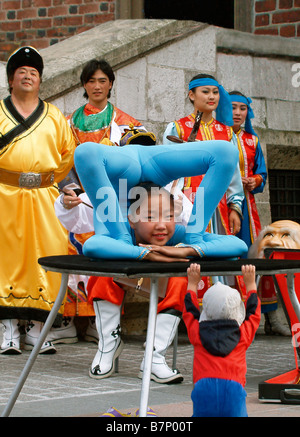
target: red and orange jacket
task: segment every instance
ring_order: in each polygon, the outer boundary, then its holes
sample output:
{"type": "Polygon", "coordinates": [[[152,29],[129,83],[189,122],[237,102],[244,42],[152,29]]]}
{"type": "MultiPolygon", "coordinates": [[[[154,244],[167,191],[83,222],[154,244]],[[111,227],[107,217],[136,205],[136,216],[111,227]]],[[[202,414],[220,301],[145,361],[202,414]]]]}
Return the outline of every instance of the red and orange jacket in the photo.
{"type": "Polygon", "coordinates": [[[203,378],[217,378],[233,380],[245,387],[247,366],[246,363],[246,352],[253,340],[259,325],[261,316],[260,301],[255,290],[251,291],[247,294],[247,299],[245,303],[246,311],[246,316],[244,321],[240,327],[235,320],[211,320],[199,322],[200,312],[196,294],[188,290],[185,297],[184,304],[183,319],[187,328],[189,339],[194,347],[193,379],[194,383],[203,378]]]}

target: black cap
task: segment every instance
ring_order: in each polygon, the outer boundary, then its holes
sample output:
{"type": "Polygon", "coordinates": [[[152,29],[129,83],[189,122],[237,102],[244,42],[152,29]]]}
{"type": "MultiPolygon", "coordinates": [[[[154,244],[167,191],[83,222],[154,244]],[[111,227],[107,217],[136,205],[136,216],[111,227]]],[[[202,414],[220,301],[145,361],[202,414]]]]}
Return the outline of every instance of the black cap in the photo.
{"type": "Polygon", "coordinates": [[[34,48],[30,46],[26,46],[18,49],[12,53],[8,60],[6,69],[7,73],[7,77],[13,74],[16,69],[23,66],[27,66],[35,68],[39,73],[42,77],[43,67],[44,67],[42,58],[38,51],[34,48]]]}

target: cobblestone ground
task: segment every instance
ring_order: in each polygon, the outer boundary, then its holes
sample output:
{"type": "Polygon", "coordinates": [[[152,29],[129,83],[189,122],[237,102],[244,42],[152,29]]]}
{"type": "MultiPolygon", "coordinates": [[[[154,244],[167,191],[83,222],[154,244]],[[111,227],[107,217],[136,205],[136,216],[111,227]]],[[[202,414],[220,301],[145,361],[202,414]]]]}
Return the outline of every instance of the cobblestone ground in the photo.
{"type": "MultiPolygon", "coordinates": [[[[112,406],[119,409],[131,409],[138,408],[141,385],[141,380],[137,378],[144,351],[143,346],[144,339],[127,338],[119,362],[119,372],[112,377],[100,381],[92,379],[88,375],[88,370],[96,350],[96,344],[82,341],[72,345],[56,345],[57,353],[53,355],[39,355],[32,369],[12,411],[11,416],[91,416],[100,414],[112,406]]],[[[257,402],[257,393],[258,383],[276,375],[286,372],[295,368],[295,358],[291,338],[257,335],[247,354],[247,364],[248,368],[246,389],[249,397],[257,402]]],[[[192,371],[193,349],[185,335],[181,335],[178,343],[177,365],[184,377],[183,383],[174,385],[165,385],[151,382],[150,387],[149,405],[185,405],[189,409],[187,415],[192,414],[190,398],[192,387],[192,371]]],[[[1,378],[0,383],[0,410],[2,412],[29,356],[29,352],[24,351],[21,355],[13,356],[0,355],[1,378]]],[[[170,347],[166,357],[170,366],[172,362],[172,347],[170,347]]],[[[183,408],[176,413],[174,408],[174,415],[185,416],[183,408]]],[[[295,414],[300,416],[300,405],[293,410],[295,414]]],[[[172,417],[172,413],[168,410],[168,414],[172,417]]]]}

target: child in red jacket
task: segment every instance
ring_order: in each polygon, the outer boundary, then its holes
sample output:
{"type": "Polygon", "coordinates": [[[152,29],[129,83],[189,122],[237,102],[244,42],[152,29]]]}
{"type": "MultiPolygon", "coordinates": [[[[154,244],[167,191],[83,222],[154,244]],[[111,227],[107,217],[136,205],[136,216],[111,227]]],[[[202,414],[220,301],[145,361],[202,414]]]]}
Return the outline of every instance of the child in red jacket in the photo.
{"type": "Polygon", "coordinates": [[[188,285],[184,303],[183,318],[187,328],[189,338],[194,347],[194,357],[193,374],[194,388],[192,392],[193,412],[194,417],[247,417],[246,400],[246,393],[244,389],[246,381],[246,351],[252,342],[260,322],[260,302],[257,296],[255,278],[255,267],[251,265],[242,265],[242,272],[247,292],[247,298],[244,305],[238,291],[219,282],[208,289],[203,298],[203,308],[200,316],[199,306],[196,293],[198,284],[201,278],[199,264],[191,264],[187,271],[188,277],[188,285]]]}

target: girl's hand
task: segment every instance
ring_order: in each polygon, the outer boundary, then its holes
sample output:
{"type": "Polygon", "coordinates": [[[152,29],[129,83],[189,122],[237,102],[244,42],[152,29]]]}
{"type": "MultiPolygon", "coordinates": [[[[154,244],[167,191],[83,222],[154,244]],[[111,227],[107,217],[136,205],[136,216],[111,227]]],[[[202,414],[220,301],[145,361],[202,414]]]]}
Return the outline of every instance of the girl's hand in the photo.
{"type": "Polygon", "coordinates": [[[179,258],[171,257],[155,252],[150,251],[150,252],[142,259],[147,261],[164,262],[187,262],[190,261],[186,258],[179,258]]]}
{"type": "Polygon", "coordinates": [[[151,251],[151,253],[163,256],[167,258],[170,258],[174,261],[188,261],[188,257],[193,256],[197,256],[197,253],[193,248],[189,247],[164,246],[139,244],[139,246],[146,247],[151,251]]]}

